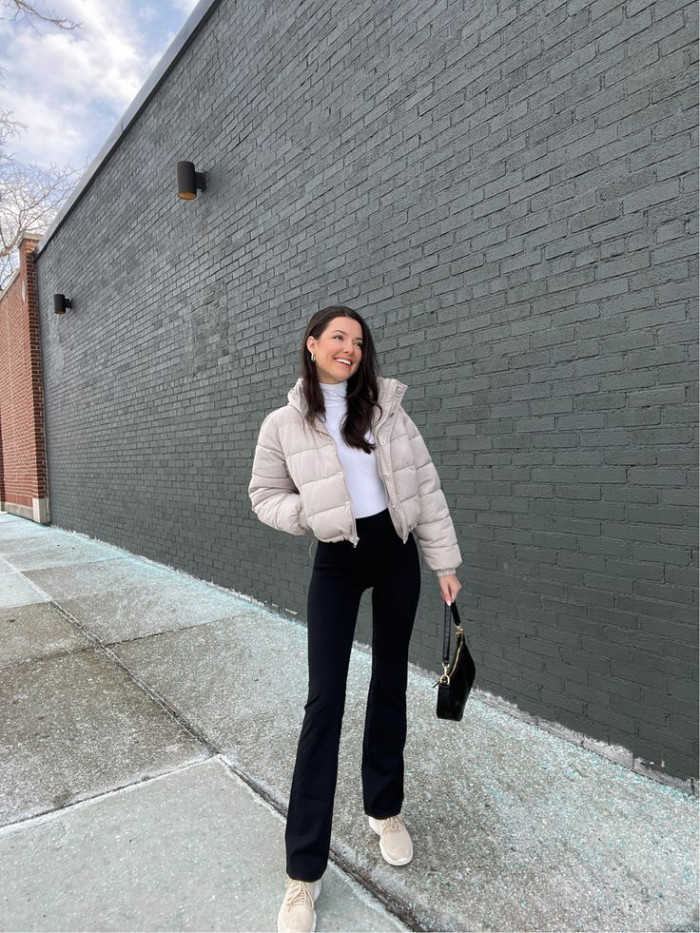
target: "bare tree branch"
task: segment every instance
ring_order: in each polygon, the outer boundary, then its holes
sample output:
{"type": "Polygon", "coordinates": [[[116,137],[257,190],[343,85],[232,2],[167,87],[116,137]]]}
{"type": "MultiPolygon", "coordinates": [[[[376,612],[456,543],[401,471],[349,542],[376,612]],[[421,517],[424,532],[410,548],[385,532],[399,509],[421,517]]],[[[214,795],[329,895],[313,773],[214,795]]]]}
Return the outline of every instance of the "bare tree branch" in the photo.
{"type": "Polygon", "coordinates": [[[76,184],[79,173],[76,169],[58,168],[42,169],[36,166],[21,164],[0,154],[0,291],[16,269],[18,260],[17,249],[23,237],[29,232],[40,233],[45,231],[76,184]]]}
{"type": "MultiPolygon", "coordinates": [[[[13,153],[8,150],[8,141],[27,127],[15,119],[12,113],[0,108],[0,292],[4,288],[18,265],[18,246],[27,233],[43,233],[52,221],[74,186],[82,171],[74,169],[52,166],[48,169],[19,162],[13,153]]],[[[0,0],[0,18],[27,22],[36,30],[35,20],[66,30],[76,29],[80,24],[52,13],[40,11],[36,0],[0,0]]],[[[0,81],[6,72],[0,67],[0,81]]]]}
{"type": "Polygon", "coordinates": [[[43,13],[37,8],[36,4],[28,2],[28,0],[0,0],[0,10],[11,12],[11,17],[0,16],[0,18],[9,18],[27,22],[36,29],[33,19],[50,24],[62,29],[71,30],[79,27],[80,23],[75,22],[67,18],[60,17],[53,13],[43,13]]]}
{"type": "Polygon", "coordinates": [[[14,120],[11,112],[6,110],[0,109],[0,158],[5,157],[5,148],[10,137],[20,135],[20,129],[26,129],[26,125],[14,120]]]}

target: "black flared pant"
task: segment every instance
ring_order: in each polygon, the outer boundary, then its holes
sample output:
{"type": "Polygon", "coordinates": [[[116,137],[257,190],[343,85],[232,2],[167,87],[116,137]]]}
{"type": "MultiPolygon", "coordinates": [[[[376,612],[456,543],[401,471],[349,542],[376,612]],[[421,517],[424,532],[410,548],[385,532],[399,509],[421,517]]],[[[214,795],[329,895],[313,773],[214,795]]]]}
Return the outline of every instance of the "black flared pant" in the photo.
{"type": "Polygon", "coordinates": [[[361,596],[365,590],[372,587],[372,671],[366,710],[361,771],[365,814],[381,819],[400,813],[403,801],[403,754],[406,738],[406,697],[408,650],[420,593],[420,568],[418,550],[412,533],[403,545],[387,510],[356,521],[360,541],[355,548],[350,542],[318,543],[309,589],[307,610],[309,687],[293,777],[285,835],[288,876],[314,882],[324,873],[328,860],[347,674],[361,596]]]}

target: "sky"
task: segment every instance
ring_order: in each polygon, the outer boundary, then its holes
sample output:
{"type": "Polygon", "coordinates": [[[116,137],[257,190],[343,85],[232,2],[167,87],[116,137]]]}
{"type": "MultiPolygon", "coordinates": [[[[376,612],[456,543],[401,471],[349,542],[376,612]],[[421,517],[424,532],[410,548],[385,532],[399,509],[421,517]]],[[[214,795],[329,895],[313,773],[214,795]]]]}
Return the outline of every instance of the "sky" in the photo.
{"type": "Polygon", "coordinates": [[[79,28],[69,31],[35,20],[29,22],[10,19],[9,0],[0,0],[0,109],[11,111],[14,119],[26,125],[26,130],[9,141],[8,148],[21,161],[47,168],[52,165],[83,170],[92,161],[196,5],[197,0],[35,0],[35,6],[43,13],[67,18],[80,23],[79,28]]]}

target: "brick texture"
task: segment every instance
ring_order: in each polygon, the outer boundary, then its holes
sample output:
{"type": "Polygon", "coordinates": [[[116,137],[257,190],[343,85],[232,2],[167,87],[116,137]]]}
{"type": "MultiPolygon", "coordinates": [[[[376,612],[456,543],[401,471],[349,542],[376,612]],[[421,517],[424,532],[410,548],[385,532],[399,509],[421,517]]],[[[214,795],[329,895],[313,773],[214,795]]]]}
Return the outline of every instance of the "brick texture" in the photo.
{"type": "MultiPolygon", "coordinates": [[[[378,345],[382,371],[408,383],[405,406],[421,429],[437,466],[463,549],[461,604],[478,667],[478,685],[538,716],[617,746],[675,776],[697,776],[697,55],[695,6],[685,0],[525,0],[495,3],[454,0],[253,2],[222,0],[38,256],[53,520],[246,593],[303,619],[312,539],[286,537],[260,524],[250,510],[247,487],[259,423],[293,386],[304,325],[316,308],[342,301],[366,315],[378,345]],[[191,203],[176,200],[174,167],[181,158],[207,173],[207,192],[191,203]],[[49,304],[55,290],[71,296],[75,308],[59,320],[49,304]]],[[[437,670],[442,612],[435,577],[426,569],[411,658],[437,670]]],[[[357,638],[370,639],[369,596],[361,608],[357,638]]]]}
{"type": "Polygon", "coordinates": [[[19,244],[19,265],[16,273],[0,296],[0,502],[4,510],[42,522],[48,522],[48,490],[44,433],[44,409],[35,265],[32,255],[39,238],[28,234],[19,244]]]}

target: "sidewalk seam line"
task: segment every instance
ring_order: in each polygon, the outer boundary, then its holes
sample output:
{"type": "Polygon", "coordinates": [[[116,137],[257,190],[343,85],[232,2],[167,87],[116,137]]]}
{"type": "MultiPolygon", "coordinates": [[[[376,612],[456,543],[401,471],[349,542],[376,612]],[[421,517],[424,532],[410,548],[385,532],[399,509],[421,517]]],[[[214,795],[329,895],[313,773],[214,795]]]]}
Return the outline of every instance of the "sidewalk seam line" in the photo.
{"type": "MultiPolygon", "coordinates": [[[[49,603],[90,640],[95,648],[100,649],[109,660],[123,671],[136,686],[147,694],[158,706],[207,750],[210,758],[220,756],[224,764],[251,788],[255,793],[272,806],[285,818],[287,814],[285,808],[248,774],[225,757],[226,753],[184,718],[162,697],[152,688],[131,671],[118,655],[95,635],[87,630],[75,616],[53,599],[49,599],[49,603]]],[[[408,909],[381,886],[372,881],[353,865],[331,845],[329,857],[340,869],[350,876],[380,902],[386,909],[411,930],[421,932],[430,929],[422,924],[414,912],[408,909]]],[[[29,581],[36,589],[40,589],[34,582],[29,581]]]]}

